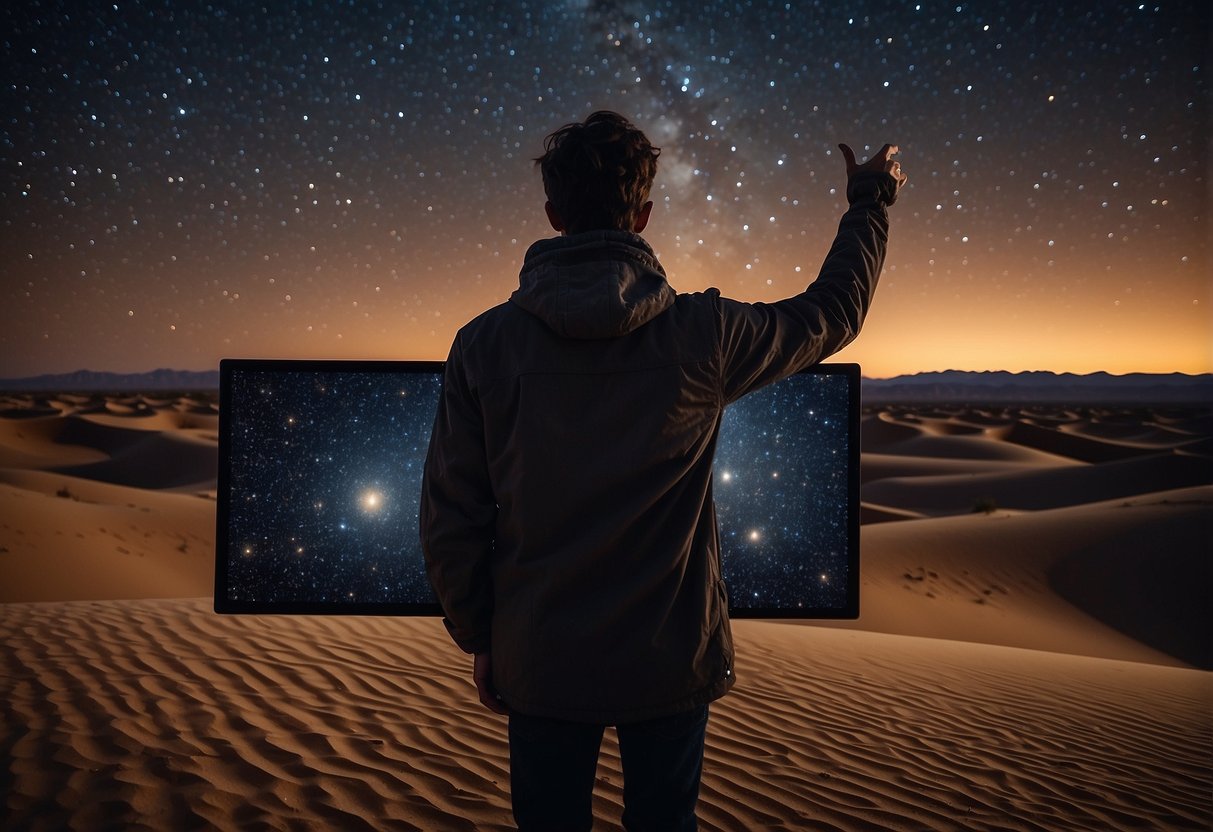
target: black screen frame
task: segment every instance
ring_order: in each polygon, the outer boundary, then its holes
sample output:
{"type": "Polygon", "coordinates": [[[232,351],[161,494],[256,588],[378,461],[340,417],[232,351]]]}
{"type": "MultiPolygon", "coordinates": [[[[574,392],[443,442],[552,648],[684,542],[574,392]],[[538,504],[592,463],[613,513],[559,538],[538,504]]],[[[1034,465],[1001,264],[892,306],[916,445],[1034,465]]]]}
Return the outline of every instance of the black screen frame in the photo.
{"type": "MultiPolygon", "coordinates": [[[[292,601],[251,601],[230,598],[229,566],[232,550],[231,530],[232,444],[232,382],[236,372],[410,373],[441,374],[444,362],[411,360],[289,359],[230,358],[220,361],[219,456],[217,491],[214,611],[223,614],[407,616],[441,616],[439,603],[292,601]]],[[[853,363],[824,363],[805,369],[801,374],[848,376],[847,434],[846,560],[845,601],[841,606],[788,608],[784,607],[738,606],[730,599],[730,618],[853,620],[859,617],[860,549],[859,545],[860,429],[860,365],[853,363]]]]}

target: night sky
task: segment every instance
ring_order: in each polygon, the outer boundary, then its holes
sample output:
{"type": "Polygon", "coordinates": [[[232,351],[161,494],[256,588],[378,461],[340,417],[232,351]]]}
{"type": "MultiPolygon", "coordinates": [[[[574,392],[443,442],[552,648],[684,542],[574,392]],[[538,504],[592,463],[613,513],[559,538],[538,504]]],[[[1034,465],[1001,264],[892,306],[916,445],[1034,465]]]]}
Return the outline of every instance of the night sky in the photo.
{"type": "Polygon", "coordinates": [[[799,375],[748,395],[726,408],[715,460],[714,496],[721,542],[723,572],[733,606],[794,610],[798,607],[841,608],[848,603],[848,487],[857,472],[849,469],[848,388],[843,375],[799,375]]]}
{"type": "MultiPolygon", "coordinates": [[[[433,604],[417,534],[420,482],[440,388],[439,376],[374,372],[243,372],[234,373],[228,402],[231,451],[230,489],[221,497],[227,504],[227,600],[247,604],[433,604]]],[[[733,608],[783,609],[793,613],[845,608],[848,600],[848,397],[847,376],[803,374],[753,393],[726,409],[716,459],[714,489],[721,536],[722,565],[733,608]]]]}
{"type": "Polygon", "coordinates": [[[227,502],[227,597],[231,601],[285,603],[434,603],[419,545],[419,506],[422,474],[442,381],[439,374],[296,372],[235,372],[226,405],[230,420],[231,466],[227,502]]]}
{"type": "Polygon", "coordinates": [[[531,163],[548,131],[603,107],[627,113],[663,148],[648,237],[681,292],[715,286],[739,300],[772,300],[795,292],[815,275],[843,209],[840,140],[869,155],[887,141],[898,143],[910,182],[894,209],[889,260],[866,331],[842,356],[876,377],[934,369],[1196,372],[1213,370],[1209,267],[1209,2],[647,3],[60,3],[23,1],[0,10],[4,66],[0,145],[0,377],[76,370],[211,369],[221,357],[443,358],[457,326],[511,293],[523,253],[547,228],[541,183],[531,163]]]}

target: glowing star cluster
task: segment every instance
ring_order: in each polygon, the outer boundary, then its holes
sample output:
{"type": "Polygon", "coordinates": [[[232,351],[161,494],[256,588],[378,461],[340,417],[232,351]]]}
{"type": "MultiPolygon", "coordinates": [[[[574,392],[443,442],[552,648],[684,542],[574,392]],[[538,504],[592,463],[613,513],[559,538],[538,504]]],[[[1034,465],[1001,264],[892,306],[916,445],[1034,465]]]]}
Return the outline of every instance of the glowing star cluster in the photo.
{"type": "Polygon", "coordinates": [[[838,378],[805,376],[758,391],[730,406],[725,413],[716,460],[715,502],[722,541],[725,579],[734,603],[745,607],[795,609],[798,605],[827,608],[844,606],[848,572],[848,478],[847,391],[838,378]]]}
{"type": "Polygon", "coordinates": [[[814,278],[846,203],[839,140],[867,156],[887,140],[899,143],[911,182],[898,204],[875,317],[848,356],[872,376],[940,369],[1209,371],[1209,2],[930,2],[707,0],[694,4],[621,2],[374,3],[100,2],[53,0],[0,4],[7,57],[0,137],[0,377],[96,370],[208,369],[222,356],[442,358],[458,325],[510,295],[525,248],[552,233],[543,216],[543,189],[531,163],[548,131],[603,107],[630,114],[662,149],[648,237],[679,291],[717,287],[742,301],[786,297],[814,278]]]}
{"type": "Polygon", "coordinates": [[[364,512],[368,514],[376,514],[383,508],[384,502],[384,495],[379,491],[375,489],[368,489],[360,495],[359,502],[364,512]]]}
{"type": "MultiPolygon", "coordinates": [[[[247,373],[234,376],[229,405],[232,420],[228,582],[230,601],[425,604],[433,602],[418,541],[420,481],[440,387],[437,376],[401,376],[389,373],[247,373]]],[[[717,453],[715,496],[721,533],[722,572],[735,609],[837,609],[845,606],[850,564],[848,557],[848,389],[844,375],[802,375],[754,393],[725,410],[717,453]]]]}
{"type": "Polygon", "coordinates": [[[440,387],[437,376],[411,375],[403,383],[400,376],[372,373],[237,374],[231,391],[232,445],[230,540],[241,556],[228,564],[232,600],[389,603],[432,603],[418,540],[420,481],[440,387]]]}

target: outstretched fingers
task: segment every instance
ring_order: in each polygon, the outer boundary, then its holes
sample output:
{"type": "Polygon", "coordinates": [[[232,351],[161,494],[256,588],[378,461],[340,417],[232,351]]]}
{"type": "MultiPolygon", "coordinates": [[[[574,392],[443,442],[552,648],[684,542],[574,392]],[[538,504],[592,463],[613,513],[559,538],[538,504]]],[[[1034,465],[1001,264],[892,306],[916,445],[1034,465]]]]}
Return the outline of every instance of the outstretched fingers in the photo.
{"type": "Polygon", "coordinates": [[[896,144],[887,143],[867,161],[861,164],[857,163],[854,152],[848,145],[840,143],[839,147],[844,157],[848,177],[860,172],[882,172],[891,174],[898,182],[899,186],[905,183],[907,179],[901,170],[901,163],[891,158],[901,152],[896,144]]]}
{"type": "Polygon", "coordinates": [[[897,180],[899,188],[905,184],[908,178],[903,174],[900,161],[892,159],[893,156],[899,153],[899,146],[886,144],[882,150],[881,154],[884,159],[884,169],[897,180]]]}

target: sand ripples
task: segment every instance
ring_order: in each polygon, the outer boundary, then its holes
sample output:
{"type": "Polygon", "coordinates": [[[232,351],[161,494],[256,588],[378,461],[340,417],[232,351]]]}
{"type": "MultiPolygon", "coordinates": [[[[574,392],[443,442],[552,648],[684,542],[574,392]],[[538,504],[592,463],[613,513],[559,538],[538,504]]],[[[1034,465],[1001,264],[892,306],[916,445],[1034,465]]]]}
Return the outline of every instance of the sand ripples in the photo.
{"type": "MultiPolygon", "coordinates": [[[[465,661],[434,619],[222,617],[211,614],[205,601],[149,601],[6,605],[0,612],[6,662],[2,680],[7,828],[84,829],[294,828],[484,830],[510,828],[504,722],[475,703],[465,661]]],[[[723,830],[1032,829],[1207,829],[1213,744],[1207,719],[1211,675],[1197,671],[954,642],[747,621],[736,623],[740,655],[738,689],[713,707],[701,808],[703,828],[723,830]]],[[[617,828],[621,790],[617,746],[608,732],[594,806],[603,828],[617,828]]]]}
{"type": "Polygon", "coordinates": [[[12,646],[6,696],[9,818],[17,828],[125,828],[140,822],[161,829],[309,826],[348,829],[475,829],[471,816],[484,816],[485,795],[497,795],[497,821],[504,824],[505,749],[477,765],[462,766],[467,756],[485,757],[486,726],[466,737],[467,714],[438,703],[469,698],[460,690],[462,662],[437,636],[419,639],[399,622],[221,618],[208,613],[202,603],[154,601],[8,606],[2,618],[5,641],[12,646]]]}

